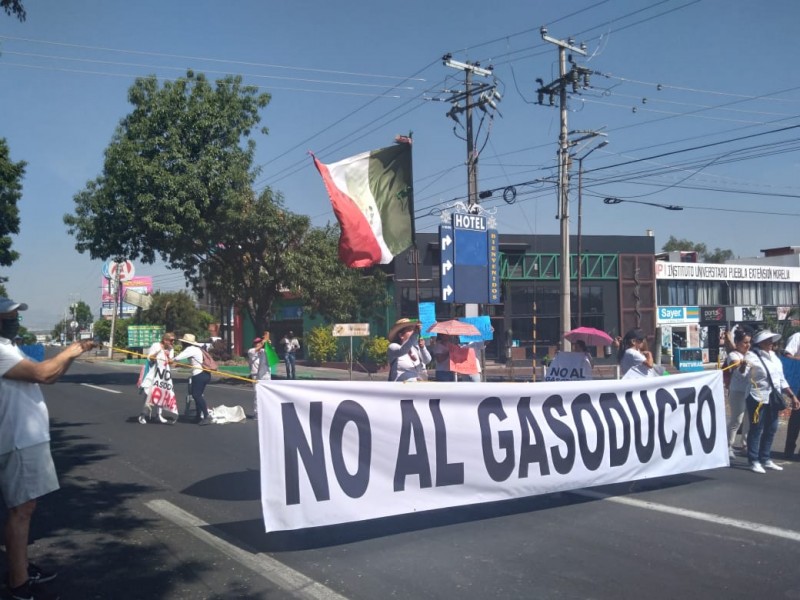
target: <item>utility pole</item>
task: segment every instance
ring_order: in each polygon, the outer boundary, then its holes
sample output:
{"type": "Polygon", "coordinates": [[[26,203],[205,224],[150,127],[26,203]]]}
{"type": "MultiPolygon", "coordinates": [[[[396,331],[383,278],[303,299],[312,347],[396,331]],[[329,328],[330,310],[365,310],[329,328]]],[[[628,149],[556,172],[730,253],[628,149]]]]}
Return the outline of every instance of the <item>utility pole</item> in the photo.
{"type": "Polygon", "coordinates": [[[574,68],[567,74],[567,50],[585,56],[586,52],[584,44],[577,48],[572,39],[565,41],[547,36],[547,27],[541,27],[540,32],[543,40],[557,46],[559,55],[559,78],[544,86],[542,79],[537,79],[541,86],[537,91],[541,105],[545,94],[549,96],[551,106],[557,94],[559,98],[560,107],[560,128],[558,158],[558,216],[560,223],[561,248],[560,265],[560,336],[562,347],[567,352],[571,349],[571,343],[563,337],[571,328],[571,269],[569,231],[569,148],[567,120],[567,85],[572,84],[575,89],[577,85],[576,74],[581,73],[574,68]]]}
{"type": "Polygon", "coordinates": [[[463,71],[465,75],[465,89],[451,92],[450,97],[444,100],[451,103],[451,109],[445,115],[455,121],[457,125],[461,125],[458,115],[462,113],[465,115],[465,132],[467,147],[467,163],[468,207],[470,212],[477,211],[476,207],[479,201],[477,169],[479,153],[476,147],[475,133],[473,127],[473,109],[479,109],[491,118],[494,116],[488,112],[487,106],[497,112],[497,102],[501,100],[501,95],[497,92],[495,83],[483,82],[475,84],[472,76],[491,77],[493,73],[493,67],[484,68],[478,63],[461,62],[453,59],[451,54],[445,54],[442,59],[445,66],[463,71]]]}
{"type": "Polygon", "coordinates": [[[120,279],[120,269],[121,259],[117,261],[114,276],[114,307],[112,312],[111,327],[109,341],[109,346],[107,356],[110,360],[113,356],[113,349],[115,341],[115,331],[117,307],[119,301],[120,295],[121,280],[120,279]]]}

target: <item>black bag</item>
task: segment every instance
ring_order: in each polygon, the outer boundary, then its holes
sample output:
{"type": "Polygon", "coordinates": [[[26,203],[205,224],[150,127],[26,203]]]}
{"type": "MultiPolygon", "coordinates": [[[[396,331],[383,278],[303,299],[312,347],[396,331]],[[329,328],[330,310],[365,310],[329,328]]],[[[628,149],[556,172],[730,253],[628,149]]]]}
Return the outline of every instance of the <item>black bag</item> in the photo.
{"type": "Polygon", "coordinates": [[[784,410],[789,407],[782,393],[774,389],[773,389],[770,395],[769,405],[773,407],[773,409],[779,412],[784,410]]]}

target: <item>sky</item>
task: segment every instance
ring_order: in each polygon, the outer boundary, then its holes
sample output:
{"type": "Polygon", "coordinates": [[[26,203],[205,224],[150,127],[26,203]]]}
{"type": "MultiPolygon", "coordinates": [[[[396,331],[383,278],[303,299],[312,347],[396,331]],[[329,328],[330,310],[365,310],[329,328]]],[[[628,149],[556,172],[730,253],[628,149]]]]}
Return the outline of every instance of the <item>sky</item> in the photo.
{"type": "MultiPolygon", "coordinates": [[[[560,123],[558,107],[537,104],[537,78],[547,85],[558,77],[558,47],[541,39],[540,26],[547,26],[549,37],[586,44],[587,56],[573,55],[577,64],[591,70],[590,87],[568,95],[568,129],[603,133],[575,144],[570,202],[571,232],[577,230],[577,163],[583,164],[582,234],[587,235],[642,235],[652,229],[658,250],[672,236],[730,250],[738,257],[760,256],[760,249],[799,244],[800,72],[794,66],[800,2],[775,0],[767,5],[746,0],[595,0],[575,1],[505,0],[492,4],[470,0],[453,3],[407,0],[403,2],[284,2],[260,0],[140,0],[136,2],[25,0],[26,22],[0,13],[0,136],[8,141],[12,160],[27,162],[20,208],[21,230],[12,243],[22,258],[1,272],[11,297],[31,304],[22,324],[31,329],[52,329],[72,301],[83,300],[99,316],[102,261],[79,254],[61,219],[74,209],[73,197],[102,172],[104,152],[120,120],[132,110],[126,95],[135,78],[154,74],[166,82],[192,69],[214,79],[234,73],[272,96],[260,117],[269,134],[256,133],[257,190],[269,186],[283,195],[287,207],[321,225],[335,219],[309,150],[326,163],[391,144],[397,134],[413,134],[416,231],[436,232],[441,213],[467,194],[466,147],[464,127],[447,116],[450,94],[464,88],[464,71],[444,66],[442,56],[493,68],[491,77],[474,80],[495,84],[502,98],[488,114],[475,111],[479,190],[493,192],[481,205],[494,214],[500,234],[559,234],[555,181],[560,123]],[[612,205],[603,202],[608,197],[623,200],[612,205]]],[[[152,275],[156,290],[184,290],[183,274],[133,260],[137,275],[152,275]]]]}

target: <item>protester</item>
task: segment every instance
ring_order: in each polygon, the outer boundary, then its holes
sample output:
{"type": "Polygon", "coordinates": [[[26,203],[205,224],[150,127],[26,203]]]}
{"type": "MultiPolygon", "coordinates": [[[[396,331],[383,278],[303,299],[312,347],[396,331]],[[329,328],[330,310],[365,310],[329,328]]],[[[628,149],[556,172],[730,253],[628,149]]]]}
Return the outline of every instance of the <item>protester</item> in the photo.
{"type": "Polygon", "coordinates": [[[466,368],[461,371],[465,376],[467,381],[476,382],[481,382],[482,376],[481,355],[485,346],[483,339],[459,345],[462,349],[466,349],[467,357],[465,362],[466,368]]]}
{"type": "Polygon", "coordinates": [[[287,379],[296,379],[296,353],[300,348],[299,340],[295,337],[293,331],[289,330],[285,336],[281,339],[280,343],[284,353],[284,360],[286,368],[287,379]]]}
{"type": "Polygon", "coordinates": [[[772,392],[783,393],[790,398],[793,410],[800,409],[800,402],[794,394],[784,376],[783,367],[779,357],[773,351],[774,344],[781,336],[768,330],[761,330],[752,337],[753,348],[750,352],[756,356],[751,364],[751,389],[746,401],[750,426],[747,439],[747,454],[751,471],[762,474],[768,469],[778,471],[784,470],[770,458],[771,447],[778,427],[778,418],[780,411],[770,397],[772,392]]]}
{"type": "MultiPolygon", "coordinates": [[[[146,353],[148,364],[144,366],[146,371],[141,383],[141,389],[145,396],[145,402],[141,413],[138,418],[139,424],[146,424],[148,419],[152,419],[154,405],[151,400],[157,370],[167,374],[171,381],[170,364],[174,355],[175,333],[165,331],[160,342],[153,343],[146,353]]],[[[163,415],[162,406],[155,406],[158,420],[162,423],[170,422],[163,415]]]]}
{"type": "Polygon", "coordinates": [[[734,458],[734,443],[740,426],[744,449],[748,448],[746,441],[749,428],[749,419],[743,419],[746,409],[746,400],[750,392],[750,379],[751,363],[758,359],[750,352],[751,340],[751,334],[749,330],[740,328],[735,331],[732,341],[729,332],[725,333],[726,348],[729,343],[735,350],[729,350],[725,365],[728,376],[723,378],[728,382],[728,398],[729,412],[728,425],[729,457],[734,458]]]}
{"type": "MultiPolygon", "coordinates": [[[[259,381],[271,379],[270,365],[266,356],[265,347],[266,341],[260,337],[256,337],[253,341],[253,346],[247,351],[247,355],[250,373],[250,378],[254,380],[254,391],[259,381]]],[[[257,394],[254,398],[253,418],[258,419],[257,404],[257,394]]]]}
{"type": "MultiPolygon", "coordinates": [[[[798,437],[800,434],[800,410],[792,410],[789,419],[787,427],[785,446],[784,450],[786,459],[790,460],[794,460],[798,457],[795,453],[798,437]]],[[[800,360],[800,331],[789,337],[783,351],[783,355],[789,359],[800,360]]]]}
{"type": "Polygon", "coordinates": [[[436,340],[431,349],[435,363],[435,380],[442,382],[452,382],[456,381],[456,373],[451,370],[450,363],[450,346],[452,343],[453,337],[445,334],[437,334],[436,340]]]}
{"type": "Polygon", "coordinates": [[[202,344],[198,343],[195,336],[189,332],[183,336],[179,341],[184,344],[183,350],[173,359],[175,364],[188,360],[192,370],[190,382],[191,395],[195,402],[197,414],[196,423],[202,425],[210,424],[209,414],[207,405],[204,395],[204,391],[211,378],[211,374],[203,369],[203,355],[202,344]]]}
{"type": "Polygon", "coordinates": [[[390,342],[388,349],[389,373],[389,381],[417,381],[424,378],[426,374],[426,364],[432,360],[431,355],[425,344],[424,338],[420,338],[421,324],[402,317],[393,325],[388,334],[390,342]]]}
{"type": "Polygon", "coordinates": [[[647,348],[644,332],[641,329],[635,328],[629,330],[619,342],[618,360],[620,367],[621,376],[625,376],[629,371],[633,370],[633,375],[644,377],[655,375],[654,365],[652,353],[647,348]]]}
{"type": "Polygon", "coordinates": [[[39,498],[60,488],[50,450],[49,413],[39,384],[51,384],[64,374],[79,355],[95,346],[91,340],[76,341],[53,358],[40,362],[29,360],[12,341],[19,328],[19,311],[27,310],[27,304],[16,302],[7,298],[0,298],[0,409],[0,491],[7,510],[4,535],[8,574],[7,583],[12,599],[42,599],[59,597],[41,585],[56,578],[56,572],[48,572],[27,561],[30,525],[39,498]]]}

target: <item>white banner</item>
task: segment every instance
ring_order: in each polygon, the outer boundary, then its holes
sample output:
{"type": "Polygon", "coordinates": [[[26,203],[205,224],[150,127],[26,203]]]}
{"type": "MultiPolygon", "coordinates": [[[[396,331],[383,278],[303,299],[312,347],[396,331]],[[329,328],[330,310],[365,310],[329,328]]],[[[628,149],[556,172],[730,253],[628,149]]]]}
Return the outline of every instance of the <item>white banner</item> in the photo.
{"type": "Polygon", "coordinates": [[[263,515],[267,531],[299,529],[521,497],[721,467],[729,464],[721,370],[643,379],[524,383],[437,383],[269,381],[257,383],[263,515]]]}
{"type": "Polygon", "coordinates": [[[562,352],[557,353],[549,365],[545,369],[545,381],[567,381],[590,380],[593,378],[592,366],[590,358],[588,354],[584,352],[562,352]]]}
{"type": "Polygon", "coordinates": [[[656,261],[656,279],[703,280],[714,280],[795,282],[800,281],[800,267],[789,267],[769,265],[724,264],[706,263],[691,263],[656,261]]]}

